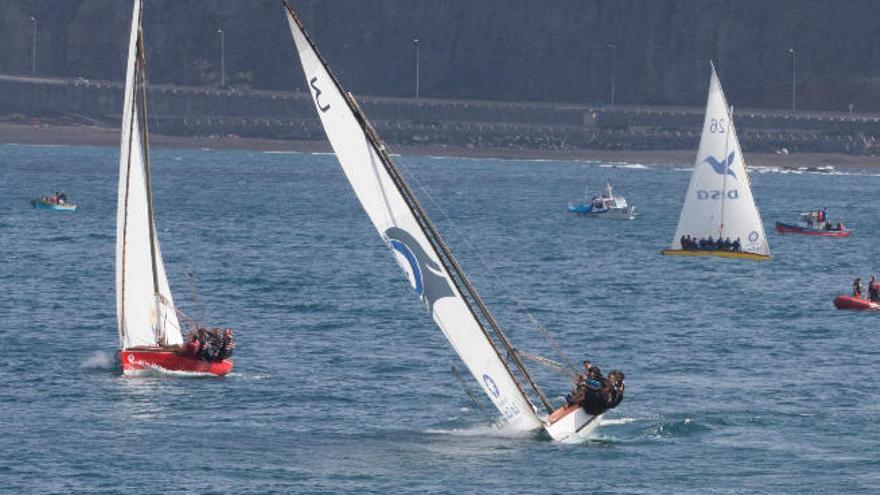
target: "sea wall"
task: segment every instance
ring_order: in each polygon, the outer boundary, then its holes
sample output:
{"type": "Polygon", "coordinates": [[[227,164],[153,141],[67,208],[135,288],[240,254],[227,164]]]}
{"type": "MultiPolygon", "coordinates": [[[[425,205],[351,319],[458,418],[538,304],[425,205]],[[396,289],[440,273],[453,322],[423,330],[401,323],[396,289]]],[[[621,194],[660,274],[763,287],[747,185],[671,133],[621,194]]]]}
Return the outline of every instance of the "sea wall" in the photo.
{"type": "MultiPolygon", "coordinates": [[[[665,107],[607,106],[377,97],[360,97],[363,108],[389,143],[408,144],[544,149],[695,149],[703,121],[703,107],[665,107]]],[[[309,95],[301,92],[222,90],[159,84],[150,86],[148,94],[150,127],[153,133],[188,136],[228,136],[307,140],[324,140],[324,135],[309,95]]],[[[875,154],[880,132],[880,116],[826,112],[793,112],[737,109],[735,119],[743,147],[751,151],[830,152],[856,154],[875,154]]],[[[28,121],[35,118],[59,119],[87,125],[119,126],[123,89],[120,83],[79,79],[30,78],[0,75],[0,114],[28,121]]]]}

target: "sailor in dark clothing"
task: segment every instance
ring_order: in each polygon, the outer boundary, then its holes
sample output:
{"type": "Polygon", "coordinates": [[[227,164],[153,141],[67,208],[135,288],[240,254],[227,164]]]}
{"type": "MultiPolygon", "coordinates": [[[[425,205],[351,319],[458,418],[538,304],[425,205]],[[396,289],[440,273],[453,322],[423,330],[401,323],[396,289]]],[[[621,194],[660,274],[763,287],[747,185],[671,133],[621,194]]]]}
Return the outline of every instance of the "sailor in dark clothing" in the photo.
{"type": "Polygon", "coordinates": [[[880,283],[878,283],[876,276],[872,275],[870,281],[868,285],[868,290],[869,300],[872,302],[876,302],[880,301],[880,283]]]}
{"type": "Polygon", "coordinates": [[[732,249],[735,251],[740,251],[741,249],[741,243],[740,238],[737,238],[732,244],[732,249]]]}
{"type": "Polygon", "coordinates": [[[199,327],[196,334],[199,345],[199,347],[195,357],[203,358],[206,349],[208,344],[207,329],[203,327],[199,327]]]}
{"type": "Polygon", "coordinates": [[[852,286],[853,293],[853,297],[860,299],[862,298],[863,290],[863,286],[860,278],[856,278],[853,283],[853,288],[852,286]]]}
{"type": "Polygon", "coordinates": [[[217,359],[219,361],[230,358],[235,348],[235,344],[234,333],[231,328],[226,328],[223,336],[221,342],[220,350],[218,354],[217,359]]]}

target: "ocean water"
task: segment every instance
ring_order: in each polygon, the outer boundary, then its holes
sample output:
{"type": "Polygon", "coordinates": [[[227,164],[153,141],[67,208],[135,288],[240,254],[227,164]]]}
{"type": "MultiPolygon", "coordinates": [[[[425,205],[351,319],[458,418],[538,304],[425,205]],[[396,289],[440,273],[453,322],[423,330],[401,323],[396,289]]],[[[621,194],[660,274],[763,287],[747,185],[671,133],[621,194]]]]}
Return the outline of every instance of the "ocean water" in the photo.
{"type": "MultiPolygon", "coordinates": [[[[880,489],[880,386],[876,377],[880,355],[879,315],[836,311],[830,300],[876,270],[880,222],[875,205],[880,178],[871,172],[827,173],[757,169],[751,179],[775,259],[765,262],[661,257],[658,252],[671,241],[689,178],[688,167],[573,162],[400,157],[398,163],[517,347],[557,358],[528,320],[526,309],[544,324],[573,360],[589,357],[606,371],[616,368],[627,372],[627,396],[586,443],[566,445],[494,429],[449,369],[457,361],[363,213],[332,155],[158,149],[152,152],[155,210],[166,265],[177,304],[188,312],[239,331],[235,371],[227,378],[121,377],[113,362],[117,339],[113,283],[117,149],[0,145],[0,491],[74,493],[564,493],[877,493],[880,489]],[[586,183],[597,192],[607,178],[641,211],[635,222],[613,222],[566,215],[567,200],[582,196],[586,183]],[[798,210],[825,206],[857,231],[849,240],[772,234],[773,221],[793,221],[798,210]],[[76,214],[31,210],[29,198],[63,188],[81,208],[76,214]]],[[[569,386],[555,374],[531,365],[548,394],[559,398],[569,386]]]]}

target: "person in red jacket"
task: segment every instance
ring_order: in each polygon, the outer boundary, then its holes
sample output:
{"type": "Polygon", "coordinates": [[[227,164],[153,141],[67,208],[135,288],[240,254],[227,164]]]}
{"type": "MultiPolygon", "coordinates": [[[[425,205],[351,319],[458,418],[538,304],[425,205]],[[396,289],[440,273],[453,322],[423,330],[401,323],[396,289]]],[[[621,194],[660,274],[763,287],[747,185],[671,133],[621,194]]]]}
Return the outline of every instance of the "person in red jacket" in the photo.
{"type": "Polygon", "coordinates": [[[191,339],[184,347],[184,355],[192,357],[196,357],[200,349],[201,345],[196,334],[192,334],[191,339]]]}

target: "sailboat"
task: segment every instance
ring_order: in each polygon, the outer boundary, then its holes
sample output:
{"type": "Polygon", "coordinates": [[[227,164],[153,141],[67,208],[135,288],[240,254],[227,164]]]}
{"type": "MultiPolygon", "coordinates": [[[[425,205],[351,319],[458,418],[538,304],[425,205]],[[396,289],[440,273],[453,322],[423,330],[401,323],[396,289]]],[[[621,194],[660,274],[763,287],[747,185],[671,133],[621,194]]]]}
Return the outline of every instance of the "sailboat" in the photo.
{"type": "Polygon", "coordinates": [[[487,307],[391,158],[384,144],[352,95],[345,92],[312,41],[290,3],[284,3],[291,32],[317,112],[336,156],[359,201],[407,277],[410,284],[442,332],[483,391],[500,413],[500,420],[506,427],[521,431],[543,431],[554,440],[574,440],[588,436],[599,423],[601,413],[592,415],[578,405],[554,407],[525,367],[521,353],[516,350],[487,307]]]}
{"type": "Polygon", "coordinates": [[[750,181],[732,118],[732,112],[728,106],[714,65],[710,61],[711,75],[706,114],[696,161],[675,235],[670,249],[661,251],[663,255],[712,256],[765,260],[770,258],[769,246],[760,216],[751,192],[750,181]]]}
{"type": "Polygon", "coordinates": [[[180,371],[196,374],[223,375],[229,372],[233,365],[232,360],[208,361],[184,353],[181,329],[177,310],[174,305],[159,245],[153,211],[146,110],[146,86],[143,35],[141,27],[142,0],[135,0],[128,54],[122,123],[117,213],[116,256],[116,298],[120,347],[119,356],[124,374],[132,375],[151,370],[180,371]]]}

